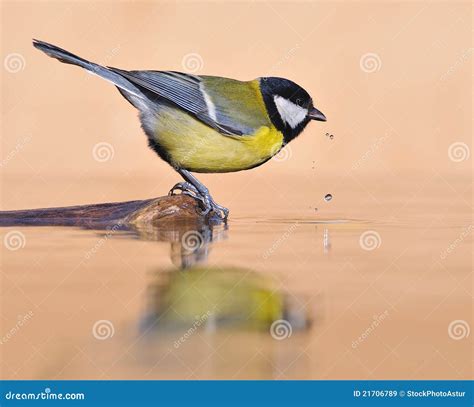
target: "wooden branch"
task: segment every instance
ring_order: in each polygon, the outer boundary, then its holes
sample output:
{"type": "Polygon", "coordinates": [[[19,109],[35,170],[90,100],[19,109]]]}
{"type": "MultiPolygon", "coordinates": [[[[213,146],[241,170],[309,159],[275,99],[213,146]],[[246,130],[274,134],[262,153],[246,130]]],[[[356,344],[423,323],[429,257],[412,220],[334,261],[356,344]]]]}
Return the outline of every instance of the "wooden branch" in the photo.
{"type": "Polygon", "coordinates": [[[174,195],[145,200],[64,207],[9,211],[0,211],[0,226],[75,226],[94,229],[104,229],[115,225],[125,228],[132,228],[152,226],[171,226],[179,224],[203,224],[210,219],[210,213],[205,217],[200,214],[199,202],[187,195],[174,195]]]}

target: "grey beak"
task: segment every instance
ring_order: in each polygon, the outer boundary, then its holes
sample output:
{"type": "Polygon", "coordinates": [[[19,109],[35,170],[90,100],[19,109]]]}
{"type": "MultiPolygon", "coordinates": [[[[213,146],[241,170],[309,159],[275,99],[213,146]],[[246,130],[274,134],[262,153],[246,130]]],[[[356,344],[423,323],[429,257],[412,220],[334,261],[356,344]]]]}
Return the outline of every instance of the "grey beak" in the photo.
{"type": "Polygon", "coordinates": [[[308,115],[309,118],[313,120],[321,121],[325,121],[327,120],[325,115],[320,111],[317,109],[313,107],[309,112],[308,115]]]}

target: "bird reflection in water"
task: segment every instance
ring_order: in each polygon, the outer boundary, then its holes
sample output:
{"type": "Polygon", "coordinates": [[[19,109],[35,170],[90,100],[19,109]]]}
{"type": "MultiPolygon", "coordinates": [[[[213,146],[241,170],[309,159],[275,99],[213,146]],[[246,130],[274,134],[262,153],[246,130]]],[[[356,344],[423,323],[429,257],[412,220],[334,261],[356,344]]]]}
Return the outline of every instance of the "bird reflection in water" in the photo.
{"type": "MultiPolygon", "coordinates": [[[[304,333],[311,327],[311,321],[305,306],[306,301],[276,289],[273,281],[254,271],[232,266],[212,266],[206,264],[211,245],[226,238],[228,232],[226,228],[215,229],[207,226],[199,229],[188,229],[177,232],[171,242],[171,259],[177,267],[173,269],[154,271],[147,292],[146,304],[140,325],[141,352],[137,357],[145,365],[149,365],[156,377],[182,376],[183,365],[192,372],[192,376],[201,378],[234,377],[238,366],[250,359],[245,370],[247,377],[265,377],[279,375],[284,376],[285,364],[290,365],[297,357],[307,337],[304,333]]],[[[292,365],[301,375],[305,373],[306,356],[299,355],[298,361],[292,365]]]]}

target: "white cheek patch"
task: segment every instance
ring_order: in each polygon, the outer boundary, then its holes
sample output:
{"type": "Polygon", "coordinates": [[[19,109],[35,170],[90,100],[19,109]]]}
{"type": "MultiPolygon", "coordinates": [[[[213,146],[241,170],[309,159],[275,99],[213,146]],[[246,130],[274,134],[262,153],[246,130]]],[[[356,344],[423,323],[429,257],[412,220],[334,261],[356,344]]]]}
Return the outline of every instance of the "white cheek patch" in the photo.
{"type": "Polygon", "coordinates": [[[275,104],[280,115],[283,121],[290,125],[292,128],[296,128],[307,116],[308,110],[302,107],[279,95],[275,95],[274,98],[275,104]]]}

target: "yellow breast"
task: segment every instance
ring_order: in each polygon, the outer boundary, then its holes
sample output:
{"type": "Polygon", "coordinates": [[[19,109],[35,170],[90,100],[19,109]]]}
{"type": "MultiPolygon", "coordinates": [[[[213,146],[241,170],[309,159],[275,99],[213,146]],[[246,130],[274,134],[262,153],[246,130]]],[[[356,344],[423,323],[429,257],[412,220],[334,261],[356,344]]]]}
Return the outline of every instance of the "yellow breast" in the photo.
{"type": "Polygon", "coordinates": [[[253,135],[233,136],[225,136],[182,111],[171,107],[163,107],[158,114],[156,128],[156,142],[168,153],[172,164],[194,172],[208,172],[213,173],[238,171],[248,169],[259,165],[266,161],[279,151],[283,144],[283,135],[274,126],[261,126],[253,135]]]}

